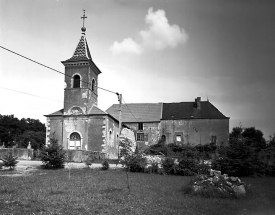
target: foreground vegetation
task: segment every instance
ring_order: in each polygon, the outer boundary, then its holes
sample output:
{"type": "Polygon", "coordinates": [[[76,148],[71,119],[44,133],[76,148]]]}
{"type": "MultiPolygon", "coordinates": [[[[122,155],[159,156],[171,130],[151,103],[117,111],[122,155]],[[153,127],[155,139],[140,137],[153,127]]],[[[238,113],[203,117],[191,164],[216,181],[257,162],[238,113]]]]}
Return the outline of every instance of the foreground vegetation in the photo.
{"type": "Polygon", "coordinates": [[[29,175],[12,177],[17,171],[0,171],[0,214],[212,214],[275,214],[275,182],[274,178],[242,178],[243,181],[252,186],[252,191],[247,197],[238,199],[227,199],[207,198],[185,194],[183,191],[184,186],[189,183],[192,177],[136,173],[129,173],[131,191],[129,196],[125,171],[121,169],[105,171],[88,169],[72,169],[70,180],[67,169],[51,170],[44,170],[42,169],[30,172],[29,175]]]}

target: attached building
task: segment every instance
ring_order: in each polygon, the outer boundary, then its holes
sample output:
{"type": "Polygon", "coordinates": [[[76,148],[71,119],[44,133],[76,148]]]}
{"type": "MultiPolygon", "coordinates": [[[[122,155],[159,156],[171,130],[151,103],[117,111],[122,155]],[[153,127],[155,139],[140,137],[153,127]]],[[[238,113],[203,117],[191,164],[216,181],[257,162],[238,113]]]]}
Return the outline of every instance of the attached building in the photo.
{"type": "MultiPolygon", "coordinates": [[[[159,139],[163,139],[168,143],[190,144],[195,145],[200,144],[204,144],[212,142],[218,145],[227,145],[229,136],[229,117],[224,116],[215,106],[208,101],[201,101],[200,96],[193,102],[167,103],[153,103],[141,104],[143,103],[125,104],[122,105],[122,122],[129,127],[135,132],[137,142],[140,148],[143,148],[148,145],[156,144],[159,139]]],[[[114,104],[105,111],[118,120],[118,112],[119,106],[114,104]]]]}

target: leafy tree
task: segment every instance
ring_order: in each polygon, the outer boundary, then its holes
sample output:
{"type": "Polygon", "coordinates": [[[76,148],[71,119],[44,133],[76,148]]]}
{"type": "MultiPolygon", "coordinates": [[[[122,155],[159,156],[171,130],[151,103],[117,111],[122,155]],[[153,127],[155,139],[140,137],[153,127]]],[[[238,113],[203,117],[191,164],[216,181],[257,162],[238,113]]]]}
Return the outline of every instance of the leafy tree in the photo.
{"type": "Polygon", "coordinates": [[[59,145],[57,140],[52,138],[51,140],[50,138],[50,144],[45,147],[41,150],[41,160],[45,165],[46,168],[64,168],[66,159],[66,152],[63,148],[63,146],[59,145]]]}
{"type": "Polygon", "coordinates": [[[249,128],[245,128],[243,132],[242,131],[242,135],[245,139],[246,137],[247,142],[246,143],[251,146],[254,147],[259,150],[265,148],[266,144],[265,145],[265,140],[263,136],[263,132],[257,129],[254,128],[256,127],[251,127],[249,128]]]}
{"type": "Polygon", "coordinates": [[[9,148],[17,145],[19,147],[27,147],[28,143],[31,142],[32,148],[37,149],[42,147],[45,143],[45,125],[38,120],[34,119],[27,118],[27,119],[23,118],[20,120],[12,115],[0,115],[0,145],[4,145],[2,144],[5,143],[5,147],[9,148]]]}

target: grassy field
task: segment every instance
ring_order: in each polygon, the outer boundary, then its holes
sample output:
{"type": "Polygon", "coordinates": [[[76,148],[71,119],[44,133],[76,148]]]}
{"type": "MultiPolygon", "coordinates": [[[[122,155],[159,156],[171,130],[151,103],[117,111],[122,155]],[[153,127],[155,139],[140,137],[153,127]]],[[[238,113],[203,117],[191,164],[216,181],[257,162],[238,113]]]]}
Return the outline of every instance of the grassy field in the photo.
{"type": "Polygon", "coordinates": [[[244,181],[251,184],[252,190],[251,194],[247,198],[239,199],[208,199],[200,197],[196,197],[183,194],[182,187],[192,178],[177,176],[165,176],[152,174],[130,173],[131,191],[130,195],[127,187],[126,174],[122,169],[104,171],[91,169],[71,169],[71,178],[68,177],[68,169],[56,170],[41,170],[31,171],[23,176],[17,175],[12,171],[0,171],[0,214],[110,214],[207,214],[211,215],[220,214],[248,215],[255,214],[275,214],[275,178],[243,178],[244,181]]]}

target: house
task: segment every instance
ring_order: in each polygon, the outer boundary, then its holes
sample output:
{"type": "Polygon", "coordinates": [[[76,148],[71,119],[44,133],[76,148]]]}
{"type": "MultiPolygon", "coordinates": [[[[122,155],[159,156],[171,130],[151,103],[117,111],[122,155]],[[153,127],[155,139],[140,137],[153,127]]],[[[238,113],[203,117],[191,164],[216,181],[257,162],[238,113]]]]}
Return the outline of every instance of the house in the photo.
{"type": "MultiPolygon", "coordinates": [[[[229,117],[224,116],[215,106],[208,101],[201,101],[201,97],[197,97],[194,102],[164,103],[148,103],[144,104],[140,103],[126,104],[122,104],[122,122],[135,132],[137,142],[139,147],[142,148],[149,145],[156,144],[159,139],[163,140],[167,143],[173,143],[197,145],[198,144],[214,143],[218,145],[228,145],[229,133],[229,117]]],[[[118,120],[118,105],[114,104],[105,111],[118,120]]]]}
{"type": "Polygon", "coordinates": [[[58,139],[58,143],[61,143],[65,149],[84,150],[97,151],[107,153],[109,158],[117,158],[118,140],[118,120],[106,112],[97,107],[98,91],[98,77],[101,72],[92,59],[85,35],[86,28],[82,27],[82,34],[79,42],[71,58],[62,62],[65,67],[64,107],[62,109],[50,114],[44,115],[47,117],[46,130],[46,143],[49,143],[50,138],[58,139]]]}
{"type": "Polygon", "coordinates": [[[189,143],[193,145],[210,143],[214,143],[218,145],[228,145],[229,137],[229,117],[224,116],[215,106],[208,101],[201,101],[201,97],[197,97],[194,102],[167,103],[163,103],[161,122],[161,132],[162,138],[166,140],[166,142],[170,143],[174,142],[183,143],[189,143]]]}

